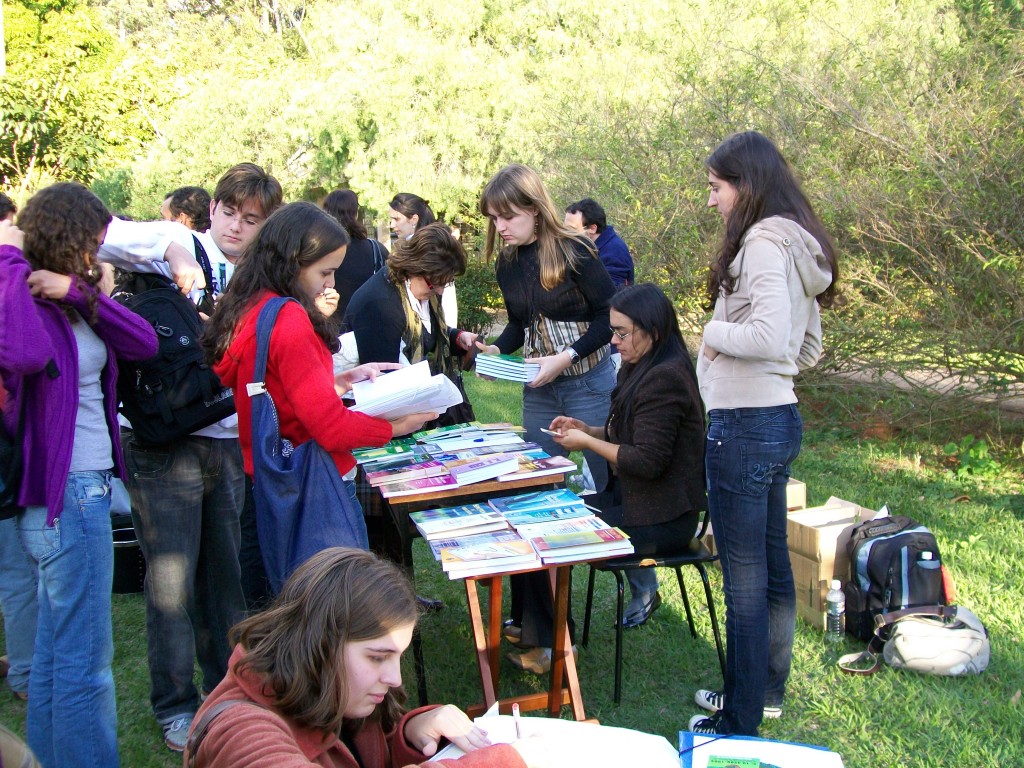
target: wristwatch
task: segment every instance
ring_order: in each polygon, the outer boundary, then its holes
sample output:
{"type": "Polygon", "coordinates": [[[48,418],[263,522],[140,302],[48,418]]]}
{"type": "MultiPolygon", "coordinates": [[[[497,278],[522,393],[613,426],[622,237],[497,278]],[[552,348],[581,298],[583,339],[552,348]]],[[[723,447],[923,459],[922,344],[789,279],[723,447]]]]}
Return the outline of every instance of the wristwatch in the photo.
{"type": "Polygon", "coordinates": [[[575,365],[579,361],[580,357],[579,353],[572,347],[568,347],[565,351],[569,354],[571,361],[571,365],[575,365]]]}

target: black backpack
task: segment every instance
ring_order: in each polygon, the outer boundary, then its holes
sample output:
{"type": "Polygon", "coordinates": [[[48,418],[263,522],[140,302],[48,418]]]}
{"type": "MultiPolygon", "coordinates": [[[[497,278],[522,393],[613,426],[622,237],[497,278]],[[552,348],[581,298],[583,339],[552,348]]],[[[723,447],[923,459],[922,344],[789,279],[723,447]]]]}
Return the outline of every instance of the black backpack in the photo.
{"type": "Polygon", "coordinates": [[[925,527],[906,516],[891,516],[866,522],[854,528],[847,549],[850,561],[850,578],[845,587],[847,632],[864,641],[868,641],[875,635],[875,616],[908,608],[928,606],[934,607],[946,603],[939,550],[934,535],[925,527]]]}
{"type": "MultiPolygon", "coordinates": [[[[199,341],[203,330],[199,310],[189,297],[181,293],[173,281],[161,275],[129,272],[122,277],[113,298],[151,323],[157,334],[160,349],[155,357],[142,361],[119,361],[118,391],[121,413],[131,421],[134,438],[143,447],[166,445],[214,423],[235,412],[232,390],[224,386],[206,362],[199,341]]],[[[205,253],[196,241],[197,254],[207,276],[207,287],[201,307],[207,304],[212,310],[212,271],[205,253]]]]}

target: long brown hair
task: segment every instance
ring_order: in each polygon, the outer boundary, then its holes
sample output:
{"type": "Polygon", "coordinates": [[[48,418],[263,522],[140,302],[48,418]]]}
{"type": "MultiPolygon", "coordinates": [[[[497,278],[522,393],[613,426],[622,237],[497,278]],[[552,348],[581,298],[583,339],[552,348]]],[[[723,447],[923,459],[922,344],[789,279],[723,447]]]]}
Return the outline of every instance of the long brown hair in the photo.
{"type": "MultiPolygon", "coordinates": [[[[567,270],[577,271],[578,253],[576,247],[581,244],[596,257],[596,251],[590,239],[564,225],[562,216],[555,206],[540,177],[533,169],[521,164],[510,164],[496,173],[482,191],[478,208],[488,221],[485,252],[488,258],[494,252],[497,240],[496,228],[490,218],[492,210],[504,216],[512,215],[515,209],[536,213],[536,230],[542,287],[550,291],[563,281],[567,270]]],[[[515,259],[517,247],[511,246],[501,250],[499,258],[515,259]]]]}
{"type": "MultiPolygon", "coordinates": [[[[98,197],[82,185],[74,182],[61,182],[42,189],[30,198],[17,217],[17,223],[24,233],[26,258],[33,268],[75,277],[82,283],[95,288],[103,275],[95,258],[104,232],[113,217],[98,197]]],[[[97,300],[95,291],[86,291],[88,322],[94,322],[97,300]]]]}
{"type": "MultiPolygon", "coordinates": [[[[245,648],[245,657],[234,664],[234,674],[250,673],[261,679],[263,694],[271,698],[271,707],[306,727],[328,733],[341,734],[348,693],[343,651],[346,643],[377,639],[400,627],[415,624],[419,615],[414,591],[407,577],[394,565],[364,550],[338,547],[323,550],[309,559],[294,572],[268,609],[239,623],[231,631],[231,640],[245,648]]],[[[405,693],[401,688],[390,690],[384,701],[368,719],[345,723],[346,730],[357,731],[364,721],[378,721],[386,733],[396,726],[402,715],[405,693]]]]}
{"type": "Polygon", "coordinates": [[[435,222],[417,230],[407,241],[396,243],[387,262],[387,269],[392,282],[398,285],[411,277],[420,276],[425,278],[434,285],[446,285],[465,273],[467,264],[467,256],[461,242],[452,235],[447,225],[439,222],[435,222]]]}
{"type": "Polygon", "coordinates": [[[712,306],[721,291],[728,295],[734,290],[734,278],[728,271],[741,247],[743,238],[751,226],[768,217],[779,216],[795,221],[817,240],[831,268],[832,281],[827,289],[817,297],[820,306],[829,307],[835,302],[839,275],[835,246],[830,236],[801,189],[799,182],[788,163],[772,141],[758,131],[748,131],[731,135],[720,144],[705,162],[705,168],[737,189],[737,198],[725,224],[722,242],[712,263],[708,283],[708,297],[712,306]]]}

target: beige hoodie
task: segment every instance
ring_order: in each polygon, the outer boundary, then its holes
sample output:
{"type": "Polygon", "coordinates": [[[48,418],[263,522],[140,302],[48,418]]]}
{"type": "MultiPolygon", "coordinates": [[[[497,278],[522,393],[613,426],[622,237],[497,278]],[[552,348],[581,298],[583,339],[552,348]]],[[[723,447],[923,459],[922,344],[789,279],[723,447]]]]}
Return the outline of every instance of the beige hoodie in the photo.
{"type": "Polygon", "coordinates": [[[816,364],[822,351],[820,315],[815,297],[831,284],[831,270],[818,242],[796,222],[780,217],[770,217],[757,223],[746,232],[739,252],[729,268],[735,279],[733,294],[719,296],[710,322],[706,325],[697,367],[700,390],[706,409],[778,406],[797,402],[792,381],[795,374],[816,364]],[[718,356],[711,362],[704,354],[706,346],[718,351],[718,356]]]}

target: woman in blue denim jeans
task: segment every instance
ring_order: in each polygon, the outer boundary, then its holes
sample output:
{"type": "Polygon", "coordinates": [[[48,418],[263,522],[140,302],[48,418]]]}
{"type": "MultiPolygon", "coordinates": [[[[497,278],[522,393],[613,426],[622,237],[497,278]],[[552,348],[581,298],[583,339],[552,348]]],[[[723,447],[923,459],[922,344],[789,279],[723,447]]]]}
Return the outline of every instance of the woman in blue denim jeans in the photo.
{"type": "Polygon", "coordinates": [[[833,303],[838,273],[834,246],[785,159],[767,137],[753,131],[731,135],[706,160],[710,190],[708,207],[717,208],[725,224],[721,244],[710,271],[709,296],[715,311],[706,327],[697,367],[700,391],[709,415],[705,457],[708,486],[708,506],[722,565],[726,606],[727,665],[723,691],[697,690],[696,703],[713,714],[692,717],[689,730],[699,733],[756,735],[763,717],[780,717],[785,685],[790,671],[795,620],[795,592],[786,539],[786,485],[801,443],[802,423],[796,405],[793,377],[816,364],[822,349],[819,307],[833,303]]]}
{"type": "MultiPolygon", "coordinates": [[[[568,452],[542,431],[561,415],[589,424],[605,423],[616,378],[610,355],[609,301],[616,290],[591,241],[566,225],[537,173],[527,166],[512,163],[495,174],[482,191],[479,208],[488,221],[486,247],[488,257],[497,250],[496,274],[508,315],[507,325],[492,346],[477,342],[482,352],[512,353],[522,348],[525,358],[540,365],[538,376],[523,388],[523,423],[528,437],[551,455],[564,455],[568,452]]],[[[512,617],[507,634],[529,650],[509,657],[516,666],[541,674],[549,668],[553,613],[546,573],[512,576],[512,617]]],[[[591,450],[583,452],[598,492],[605,490],[609,473],[607,460],[591,450]]]]}
{"type": "Polygon", "coordinates": [[[18,503],[26,509],[17,521],[22,545],[38,569],[38,617],[28,691],[27,733],[29,746],[46,768],[114,768],[118,766],[111,610],[113,555],[110,509],[110,479],[113,473],[125,477],[116,416],[117,358],[132,360],[151,358],[158,350],[155,331],[145,320],[106,297],[97,287],[102,274],[94,261],[111,216],[99,199],[80,184],[62,183],[43,189],[27,202],[17,222],[24,231],[0,223],[0,371],[11,394],[3,417],[9,431],[24,406],[23,467],[18,503]]]}

